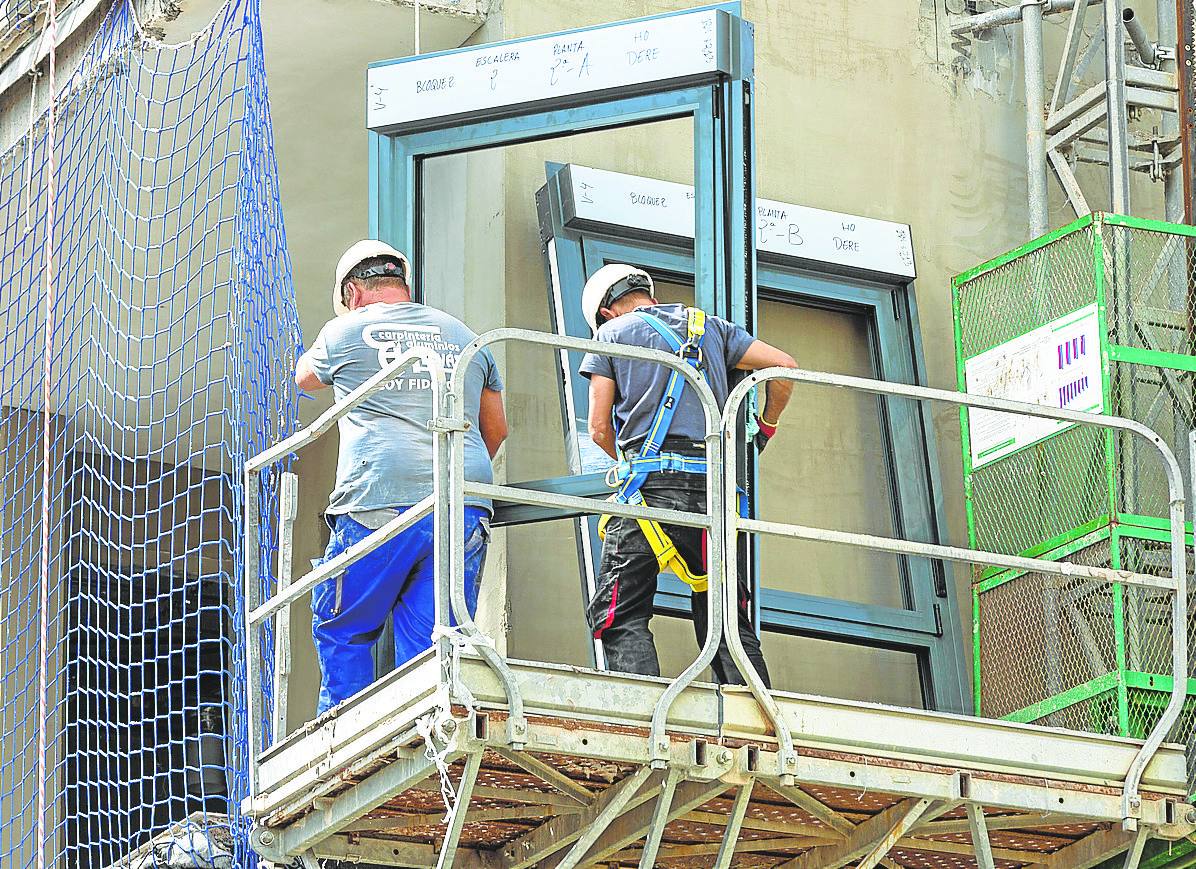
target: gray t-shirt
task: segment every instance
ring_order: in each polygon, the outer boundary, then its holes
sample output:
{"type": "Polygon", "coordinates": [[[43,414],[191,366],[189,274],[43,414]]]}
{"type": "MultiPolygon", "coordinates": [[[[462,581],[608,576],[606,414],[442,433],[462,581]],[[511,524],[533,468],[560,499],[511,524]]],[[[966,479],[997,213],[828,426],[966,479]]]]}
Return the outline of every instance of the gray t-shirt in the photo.
{"type": "MultiPolygon", "coordinates": [[[[408,368],[404,375],[339,420],[340,442],[335,489],[330,497],[328,513],[341,514],[410,506],[432,493],[433,436],[427,425],[434,415],[430,378],[427,373],[408,368]]],[[[326,323],[307,354],[315,374],[323,383],[332,385],[339,401],[411,346],[426,346],[440,353],[450,376],[464,346],[477,336],[463,323],[443,311],[414,302],[375,303],[326,323]]],[[[497,365],[489,351],[483,349],[469,369],[466,390],[466,417],[471,424],[465,435],[465,478],[477,482],[492,483],[492,464],[479,428],[480,397],[483,387],[500,392],[503,388],[497,365]]],[[[465,503],[490,509],[490,503],[482,499],[468,499],[465,503]]]]}
{"type": "MultiPolygon", "coordinates": [[[[580,373],[587,377],[598,375],[614,379],[616,386],[614,413],[619,448],[634,445],[644,437],[663,397],[671,371],[664,366],[629,359],[587,354],[580,365],[580,373]]],[[[707,316],[702,347],[705,375],[720,408],[724,405],[731,387],[737,380],[735,368],[755,339],[745,329],[722,318],[707,316]]],[[[634,313],[627,313],[601,325],[595,337],[598,341],[673,351],[661,335],[634,313]]],[[[700,441],[705,437],[705,421],[701,403],[688,386],[678,403],[668,434],[700,441]]],[[[663,304],[639,309],[656,316],[672,329],[684,343],[687,335],[686,306],[679,304],[663,304]]]]}

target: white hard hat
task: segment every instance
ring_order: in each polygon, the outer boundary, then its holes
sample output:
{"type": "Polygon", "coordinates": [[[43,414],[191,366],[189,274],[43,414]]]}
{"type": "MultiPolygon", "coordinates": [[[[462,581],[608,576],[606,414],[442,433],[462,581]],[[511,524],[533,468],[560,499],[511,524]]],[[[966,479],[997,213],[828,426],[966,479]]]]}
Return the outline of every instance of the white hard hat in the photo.
{"type": "Polygon", "coordinates": [[[587,281],[583,290],[581,303],[584,316],[592,331],[597,332],[598,326],[597,320],[600,307],[607,307],[610,302],[633,290],[644,290],[654,297],[654,286],[651,278],[646,271],[626,264],[608,264],[596,271],[587,281]],[[607,295],[614,289],[613,297],[604,305],[607,295]],[[643,280],[627,281],[632,275],[643,280]],[[617,286],[622,282],[623,286],[617,286]]]}
{"type": "Polygon", "coordinates": [[[410,263],[405,255],[387,243],[374,239],[363,239],[350,246],[337,263],[334,284],[332,288],[332,303],[335,314],[341,316],[349,313],[349,309],[343,304],[341,290],[345,279],[354,268],[365,260],[382,256],[391,257],[398,260],[402,265],[403,277],[406,283],[410,286],[410,263]]]}

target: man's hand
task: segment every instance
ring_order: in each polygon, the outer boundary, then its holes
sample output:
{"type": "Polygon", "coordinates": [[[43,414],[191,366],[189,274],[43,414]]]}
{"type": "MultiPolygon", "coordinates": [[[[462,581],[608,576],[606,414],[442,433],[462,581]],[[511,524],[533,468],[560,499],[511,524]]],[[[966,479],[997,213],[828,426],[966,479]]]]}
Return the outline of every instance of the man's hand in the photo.
{"type": "Polygon", "coordinates": [[[616,440],[612,419],[612,414],[616,393],[616,384],[613,379],[595,374],[590,377],[589,402],[589,430],[592,441],[610,457],[617,459],[616,440]]]}
{"type": "MultiPolygon", "coordinates": [[[[754,439],[757,449],[762,452],[770,439],[774,436],[782,414],[789,402],[794,386],[793,381],[774,379],[766,382],[764,407],[756,418],[759,429],[754,439]]],[[[762,341],[756,340],[749,347],[737,365],[738,369],[751,371],[772,367],[797,368],[797,363],[789,354],[762,341]]]]}
{"type": "Polygon", "coordinates": [[[310,392],[324,389],[328,387],[315,373],[307,354],[303,354],[296,364],[295,381],[300,389],[310,392]]]}
{"type": "Polygon", "coordinates": [[[757,430],[753,440],[758,452],[763,452],[772,437],[775,436],[777,428],[775,425],[769,425],[761,415],[757,415],[755,419],[757,430]]]}
{"type": "Polygon", "coordinates": [[[483,388],[480,399],[479,414],[479,424],[480,432],[485,443],[490,457],[494,458],[508,434],[508,427],[501,392],[487,388],[483,388]]]}

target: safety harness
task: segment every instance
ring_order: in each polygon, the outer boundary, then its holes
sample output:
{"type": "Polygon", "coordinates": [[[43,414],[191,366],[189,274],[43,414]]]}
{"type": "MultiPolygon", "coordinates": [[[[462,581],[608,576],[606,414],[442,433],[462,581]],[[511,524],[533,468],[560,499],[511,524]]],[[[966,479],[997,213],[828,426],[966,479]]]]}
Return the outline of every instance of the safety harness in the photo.
{"type": "MultiPolygon", "coordinates": [[[[685,379],[679,370],[673,369],[639,452],[635,458],[623,458],[607,474],[607,484],[619,487],[610,500],[623,504],[641,505],[645,502],[640,490],[650,473],[669,470],[698,474],[707,473],[706,458],[661,451],[685,386],[685,379]]],[[[633,312],[663,338],[670,348],[705,378],[703,363],[702,346],[705,336],[705,311],[690,306],[687,310],[687,337],[684,343],[668,325],[654,315],[642,310],[633,312]]],[[[655,556],[661,572],[671,572],[697,592],[705,592],[707,588],[707,575],[692,570],[659,522],[647,519],[636,519],[655,556]]],[[[612,517],[604,514],[599,521],[598,531],[600,538],[604,538],[606,526],[612,517]]]]}

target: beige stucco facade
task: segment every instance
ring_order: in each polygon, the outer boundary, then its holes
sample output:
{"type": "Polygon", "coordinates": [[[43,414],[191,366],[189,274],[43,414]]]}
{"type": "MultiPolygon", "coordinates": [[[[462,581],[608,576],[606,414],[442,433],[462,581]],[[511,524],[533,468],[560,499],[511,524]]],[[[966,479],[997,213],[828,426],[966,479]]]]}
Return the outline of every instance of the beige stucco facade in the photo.
{"type": "MultiPolygon", "coordinates": [[[[956,5],[939,0],[745,0],[744,16],[756,25],[757,191],[761,197],[911,224],[918,272],[914,286],[930,385],[954,386],[949,277],[1026,239],[1025,129],[1017,28],[981,41],[952,40],[948,26],[956,5]]],[[[414,53],[417,39],[422,52],[563,30],[697,6],[686,0],[616,0],[601,4],[572,0],[464,0],[420,4],[366,0],[263,0],[265,49],[284,216],[304,338],[309,344],[330,314],[328,292],[334,262],[347,245],[367,234],[368,173],[364,105],[365,64],[414,53]]],[[[477,331],[502,325],[551,329],[534,195],[545,180],[545,161],[568,162],[691,184],[693,137],[685,120],[435,160],[426,165],[424,199],[428,255],[423,278],[429,301],[452,310],[477,331]]],[[[880,448],[872,406],[810,391],[803,392],[764,466],[768,481],[763,504],[775,517],[887,533],[876,506],[880,448]]],[[[580,664],[589,660],[572,522],[562,521],[499,532],[492,548],[483,594],[482,623],[514,656],[580,664]]],[[[784,688],[906,704],[920,703],[916,670],[908,656],[776,635],[765,646],[777,683],[784,688]]],[[[512,433],[498,460],[499,478],[514,482],[566,473],[555,362],[549,352],[508,346],[501,354],[512,433]]],[[[868,374],[857,321],[827,312],[774,304],[761,306],[758,332],[811,368],[868,374]]],[[[794,546],[770,556],[803,567],[784,576],[784,587],[876,603],[898,600],[889,560],[794,546]]],[[[335,466],[336,438],[328,437],[302,455],[296,565],[320,554],[326,536],[320,516],[335,466]]],[[[952,542],[964,542],[957,414],[944,407],[934,409],[936,448],[947,524],[952,542]]],[[[314,705],[315,668],[305,607],[295,608],[297,675],[291,725],[306,719],[314,705]]],[[[665,670],[679,670],[696,649],[688,628],[674,619],[656,619],[665,670]]],[[[218,5],[214,0],[184,0],[178,18],[162,24],[167,40],[177,40],[201,26],[218,5]]],[[[1162,186],[1135,179],[1135,214],[1161,217],[1162,186]]],[[[1046,27],[1048,71],[1058,53],[1063,19],[1051,19],[1046,27]]],[[[1061,225],[1073,216],[1052,182],[1050,224],[1061,225]]],[[[1102,169],[1080,171],[1095,206],[1103,199],[1102,169]]],[[[3,95],[7,125],[28,106],[13,89],[3,95]]],[[[966,575],[956,573],[962,620],[968,622],[966,575]]],[[[324,396],[301,407],[304,422],[327,405],[324,396]]]]}
{"type": "MultiPolygon", "coordinates": [[[[954,386],[949,285],[951,275],[1026,240],[1025,139],[1017,29],[965,47],[952,46],[943,2],[820,0],[798,3],[748,0],[743,15],[756,25],[757,190],[762,197],[907,223],[912,226],[918,273],[915,289],[930,385],[954,386]]],[[[267,0],[264,13],[267,57],[284,208],[305,341],[310,342],[328,315],[327,288],[333,262],[346,245],[366,232],[368,194],[362,93],[365,62],[408,53],[413,9],[363,1],[285,5],[267,0]],[[325,12],[318,25],[295,13],[302,5],[325,12]]],[[[478,331],[501,325],[551,329],[533,194],[544,182],[546,161],[569,162],[684,183],[692,182],[692,141],[688,122],[679,121],[432,161],[425,177],[428,301],[445,305],[478,331]]],[[[872,530],[877,512],[869,475],[879,475],[874,412],[847,399],[807,390],[774,451],[765,500],[789,509],[772,517],[872,530]]],[[[560,521],[497,533],[483,592],[482,622],[511,655],[582,665],[588,657],[572,522],[560,521]]],[[[916,667],[907,655],[771,634],[765,646],[777,684],[790,689],[915,705],[920,702],[916,667]]],[[[554,360],[548,352],[508,346],[502,355],[512,433],[497,465],[508,482],[566,473],[554,360]]],[[[465,42],[476,44],[688,8],[692,2],[505,0],[465,42]]],[[[764,306],[758,331],[810,367],[867,374],[852,333],[860,325],[810,310],[764,306]]],[[[783,545],[776,558],[812,566],[783,580],[786,587],[884,604],[897,597],[891,559],[844,559],[842,553],[783,545]]],[[[327,440],[303,457],[298,563],[316,555],[324,535],[318,516],[333,470],[335,443],[327,440]]],[[[952,542],[964,542],[957,414],[942,406],[933,412],[943,500],[952,542]]],[[[654,622],[665,671],[678,672],[696,649],[688,626],[659,616],[654,622]]],[[[1161,186],[1136,181],[1136,213],[1161,216],[1161,186]]],[[[1051,225],[1060,225],[1073,217],[1052,182],[1051,225]]],[[[1080,171],[1096,203],[1105,185],[1100,169],[1080,171]]],[[[1058,50],[1063,25],[1047,22],[1048,68],[1058,50]]],[[[956,573],[962,619],[969,622],[966,574],[956,573]]],[[[295,698],[291,724],[302,720],[311,701],[295,698]]],[[[298,640],[299,667],[312,667],[310,651],[298,640]]],[[[296,637],[306,637],[306,613],[296,610],[296,637]]],[[[306,420],[323,404],[304,403],[306,420]]],[[[436,13],[424,11],[424,33],[436,13]]]]}

